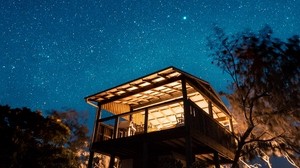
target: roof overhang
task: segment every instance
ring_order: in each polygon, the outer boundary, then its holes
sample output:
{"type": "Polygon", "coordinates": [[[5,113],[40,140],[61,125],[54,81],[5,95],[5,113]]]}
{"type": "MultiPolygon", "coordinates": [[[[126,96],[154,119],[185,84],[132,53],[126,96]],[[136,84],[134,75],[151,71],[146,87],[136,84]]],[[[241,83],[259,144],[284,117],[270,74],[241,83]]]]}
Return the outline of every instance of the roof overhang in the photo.
{"type": "Polygon", "coordinates": [[[171,66],[169,67],[153,73],[109,89],[103,91],[86,97],[85,98],[87,102],[95,102],[100,104],[115,103],[123,104],[128,105],[132,108],[138,108],[153,104],[180,98],[182,95],[182,90],[181,79],[185,78],[188,84],[187,89],[187,94],[192,95],[196,91],[202,94],[205,99],[209,99],[225,113],[229,116],[229,113],[226,107],[213,89],[208,82],[207,82],[188,73],[171,66]]]}

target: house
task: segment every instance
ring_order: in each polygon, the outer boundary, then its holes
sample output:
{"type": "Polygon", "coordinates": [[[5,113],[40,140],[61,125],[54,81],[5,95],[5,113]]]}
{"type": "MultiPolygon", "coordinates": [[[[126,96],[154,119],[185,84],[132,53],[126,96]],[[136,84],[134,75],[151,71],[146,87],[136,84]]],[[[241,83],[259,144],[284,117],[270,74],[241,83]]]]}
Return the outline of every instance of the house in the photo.
{"type": "Polygon", "coordinates": [[[225,105],[210,85],[209,83],[190,74],[174,67],[169,67],[164,69],[131,81],[101,92],[85,97],[86,102],[97,108],[95,123],[90,150],[90,156],[89,167],[91,167],[91,162],[95,152],[108,155],[112,158],[110,164],[112,168],[116,157],[120,160],[123,168],[149,168],[156,167],[160,158],[167,156],[171,156],[179,160],[187,167],[191,167],[192,163],[197,160],[202,160],[217,167],[221,164],[229,163],[233,160],[236,143],[233,134],[233,120],[225,105]]]}

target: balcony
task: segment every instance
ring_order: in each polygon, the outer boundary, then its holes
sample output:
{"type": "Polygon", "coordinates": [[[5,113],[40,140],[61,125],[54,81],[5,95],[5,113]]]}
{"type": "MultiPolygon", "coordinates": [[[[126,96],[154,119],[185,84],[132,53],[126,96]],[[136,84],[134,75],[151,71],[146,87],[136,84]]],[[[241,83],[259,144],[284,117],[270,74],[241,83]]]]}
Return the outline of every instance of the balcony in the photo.
{"type": "Polygon", "coordinates": [[[184,119],[183,104],[182,99],[178,99],[173,101],[144,108],[129,112],[127,112],[98,120],[98,124],[99,126],[98,131],[95,138],[95,142],[105,141],[106,140],[122,138],[142,134],[160,131],[177,127],[184,126],[184,119]]]}
{"type": "MultiPolygon", "coordinates": [[[[91,146],[91,153],[95,152],[110,155],[112,158],[117,157],[123,160],[129,159],[133,160],[133,167],[147,167],[147,164],[157,161],[158,156],[170,155],[175,155],[185,162],[188,168],[195,159],[199,159],[209,161],[215,161],[215,158],[221,162],[229,162],[233,159],[235,146],[235,141],[232,132],[233,119],[226,107],[218,95],[209,84],[209,83],[174,67],[170,67],[151,74],[104,91],[89,96],[84,99],[91,105],[97,107],[97,111],[91,146]],[[112,116],[103,115],[108,113],[112,116]]],[[[113,162],[109,164],[112,168],[113,162]]]]}
{"type": "Polygon", "coordinates": [[[97,150],[106,151],[109,153],[109,151],[113,150],[119,154],[122,158],[130,157],[136,154],[137,150],[135,147],[136,143],[142,142],[142,139],[149,139],[155,141],[155,144],[162,146],[168,146],[168,148],[176,148],[179,152],[181,147],[184,152],[185,144],[184,139],[186,135],[186,131],[189,130],[194,142],[194,151],[198,151],[199,156],[204,152],[195,148],[197,148],[206,146],[209,149],[218,151],[229,159],[233,158],[236,143],[232,133],[225,127],[207,113],[191,100],[188,101],[188,110],[184,113],[183,103],[182,99],[172,101],[146,108],[120,114],[98,120],[98,126],[93,147],[97,150]],[[168,113],[163,109],[172,109],[168,113]],[[137,119],[144,122],[136,123],[137,119]],[[185,124],[186,122],[190,124],[185,124]]]}

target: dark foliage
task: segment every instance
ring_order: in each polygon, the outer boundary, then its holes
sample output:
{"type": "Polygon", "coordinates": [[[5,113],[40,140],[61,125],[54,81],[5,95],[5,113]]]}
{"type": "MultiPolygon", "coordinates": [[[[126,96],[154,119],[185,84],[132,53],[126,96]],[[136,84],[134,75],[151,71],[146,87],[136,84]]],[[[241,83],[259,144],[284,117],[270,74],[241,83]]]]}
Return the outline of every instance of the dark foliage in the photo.
{"type": "Polygon", "coordinates": [[[39,168],[45,167],[49,168],[53,167],[58,168],[66,168],[79,167],[80,162],[78,161],[78,157],[76,153],[72,151],[72,149],[66,145],[70,142],[72,127],[69,127],[55,117],[51,116],[44,118],[40,112],[33,112],[27,108],[19,108],[13,109],[8,106],[0,106],[0,150],[0,167],[14,168],[33,167],[39,168]]]}
{"type": "Polygon", "coordinates": [[[272,37],[273,33],[270,27],[266,26],[258,33],[247,31],[230,36],[226,35],[221,28],[215,26],[215,34],[209,38],[209,46],[214,51],[212,55],[213,63],[218,66],[231,76],[232,80],[229,86],[231,93],[224,93],[230,102],[233,114],[238,121],[237,133],[238,146],[235,159],[233,166],[235,167],[240,157],[251,159],[255,156],[267,156],[276,155],[288,157],[299,165],[300,143],[300,135],[299,131],[300,123],[300,92],[300,41],[299,36],[294,36],[285,41],[272,37]]]}
{"type": "MultiPolygon", "coordinates": [[[[82,114],[80,115],[79,113],[73,110],[69,110],[63,112],[53,111],[49,113],[51,117],[52,117],[60,121],[66,125],[70,130],[70,136],[66,144],[64,145],[74,152],[78,152],[79,150],[88,151],[88,145],[89,137],[87,136],[88,132],[88,128],[83,124],[85,123],[87,118],[85,117],[88,115],[82,114]]],[[[83,156],[81,159],[85,160],[88,159],[83,156]]]]}

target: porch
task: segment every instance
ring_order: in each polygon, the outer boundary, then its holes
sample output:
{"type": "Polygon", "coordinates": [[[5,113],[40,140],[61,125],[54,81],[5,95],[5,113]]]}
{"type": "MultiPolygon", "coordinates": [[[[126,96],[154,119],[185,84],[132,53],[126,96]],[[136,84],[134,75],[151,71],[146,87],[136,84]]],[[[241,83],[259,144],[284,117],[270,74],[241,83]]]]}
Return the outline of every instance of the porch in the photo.
{"type": "Polygon", "coordinates": [[[93,95],[86,97],[86,101],[93,106],[97,107],[97,112],[91,147],[90,151],[110,155],[112,158],[117,157],[123,160],[129,159],[134,160],[136,165],[132,167],[150,167],[146,164],[159,155],[172,154],[186,162],[188,168],[197,158],[209,162],[229,162],[233,159],[235,146],[235,141],[233,135],[233,120],[226,107],[213,89],[207,82],[187,73],[173,67],[170,67],[165,69],[93,95]]]}
{"type": "Polygon", "coordinates": [[[188,100],[188,110],[186,113],[181,110],[177,112],[165,114],[165,116],[159,116],[155,119],[153,116],[154,111],[150,109],[171,105],[175,103],[182,104],[182,99],[172,101],[146,108],[117,115],[101,119],[98,120],[98,130],[92,147],[95,151],[110,155],[114,152],[115,155],[122,159],[134,158],[140,155],[144,144],[145,146],[146,144],[150,154],[156,155],[158,153],[167,153],[170,151],[184,157],[186,146],[186,136],[189,136],[188,132],[190,133],[191,139],[191,151],[195,156],[196,158],[212,162],[213,156],[211,155],[214,151],[218,151],[220,158],[220,162],[225,163],[230,161],[234,156],[235,144],[235,140],[231,132],[194,103],[190,100],[188,100]],[[143,116],[144,124],[139,125],[134,122],[126,128],[119,126],[125,121],[130,122],[126,119],[131,119],[133,122],[136,116],[143,116]],[[165,122],[162,121],[160,124],[155,124],[157,119],[164,118],[165,122]],[[186,115],[186,119],[182,117],[186,115]],[[161,125],[166,125],[163,127],[159,126],[161,125]],[[190,124],[185,124],[186,122],[190,124]]]}

